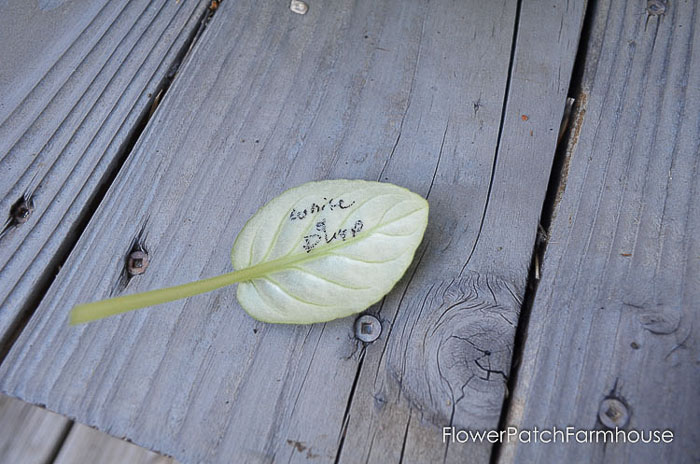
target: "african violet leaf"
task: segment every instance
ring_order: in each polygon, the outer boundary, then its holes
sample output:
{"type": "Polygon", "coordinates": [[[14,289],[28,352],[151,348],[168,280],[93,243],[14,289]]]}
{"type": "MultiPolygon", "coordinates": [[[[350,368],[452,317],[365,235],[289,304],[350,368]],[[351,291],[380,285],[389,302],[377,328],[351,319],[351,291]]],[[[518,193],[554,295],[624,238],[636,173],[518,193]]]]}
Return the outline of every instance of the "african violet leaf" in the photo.
{"type": "Polygon", "coordinates": [[[238,283],[237,298],[242,307],[255,319],[275,323],[308,323],[323,322],[360,312],[383,297],[405,273],[423,236],[428,221],[428,204],[423,198],[408,190],[391,184],[356,180],[332,180],[309,183],[290,189],[263,206],[246,224],[235,241],[231,256],[235,271],[215,277],[173,287],[76,306],[71,313],[71,323],[81,323],[210,291],[225,286],[238,283]]]}
{"type": "Polygon", "coordinates": [[[427,226],[428,204],[423,198],[405,189],[389,184],[374,182],[337,180],[311,183],[290,190],[268,203],[248,222],[239,235],[232,250],[232,265],[238,269],[261,267],[260,277],[239,283],[237,294],[241,306],[254,318],[269,322],[302,323],[322,322],[360,312],[383,297],[401,277],[411,262],[427,226]]]}

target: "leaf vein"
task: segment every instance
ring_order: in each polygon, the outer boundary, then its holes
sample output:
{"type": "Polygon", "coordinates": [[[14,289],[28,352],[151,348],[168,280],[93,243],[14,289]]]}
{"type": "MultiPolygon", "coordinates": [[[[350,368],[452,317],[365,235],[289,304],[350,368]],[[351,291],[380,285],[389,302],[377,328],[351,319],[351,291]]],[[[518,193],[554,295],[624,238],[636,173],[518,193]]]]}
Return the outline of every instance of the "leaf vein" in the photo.
{"type": "Polygon", "coordinates": [[[290,298],[304,304],[321,307],[337,307],[337,305],[329,305],[317,303],[305,300],[298,296],[293,294],[279,283],[268,276],[263,277],[263,279],[268,281],[271,284],[276,287],[290,298]]]}
{"type": "Polygon", "coordinates": [[[390,262],[395,261],[403,257],[406,253],[406,250],[397,256],[389,259],[376,261],[372,260],[367,260],[351,256],[335,253],[329,253],[330,256],[335,256],[348,259],[353,261],[360,262],[368,264],[384,264],[390,262]]]}
{"type": "Polygon", "coordinates": [[[372,287],[359,287],[349,286],[322,276],[303,268],[298,266],[293,266],[288,269],[296,270],[300,272],[305,273],[331,284],[344,288],[351,290],[366,290],[372,287]]]}

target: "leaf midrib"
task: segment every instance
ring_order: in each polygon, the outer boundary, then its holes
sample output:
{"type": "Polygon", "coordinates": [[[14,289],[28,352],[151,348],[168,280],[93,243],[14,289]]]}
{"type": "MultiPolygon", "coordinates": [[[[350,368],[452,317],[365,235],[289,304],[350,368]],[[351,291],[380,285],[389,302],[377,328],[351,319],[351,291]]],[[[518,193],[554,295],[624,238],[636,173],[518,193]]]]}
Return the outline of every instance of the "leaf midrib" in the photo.
{"type": "Polygon", "coordinates": [[[273,272],[279,272],[312,260],[321,258],[333,251],[360,242],[373,235],[378,229],[390,225],[425,209],[421,207],[388,222],[374,226],[365,233],[361,233],[347,240],[330,245],[320,247],[307,253],[298,253],[284,256],[274,260],[261,263],[236,271],[229,275],[236,278],[235,282],[239,282],[261,278],[273,272]]]}

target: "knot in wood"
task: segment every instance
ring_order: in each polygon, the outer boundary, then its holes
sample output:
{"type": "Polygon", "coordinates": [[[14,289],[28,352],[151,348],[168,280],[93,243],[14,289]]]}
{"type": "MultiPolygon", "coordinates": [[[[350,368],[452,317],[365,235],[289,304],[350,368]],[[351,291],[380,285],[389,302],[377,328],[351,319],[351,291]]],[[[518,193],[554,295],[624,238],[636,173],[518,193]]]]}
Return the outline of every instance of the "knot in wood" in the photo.
{"type": "Polygon", "coordinates": [[[659,304],[639,314],[639,319],[643,327],[650,332],[659,335],[671,334],[678,330],[681,324],[682,308],[675,306],[669,306],[659,304]]]}
{"type": "Polygon", "coordinates": [[[521,292],[512,284],[495,276],[473,273],[459,278],[440,282],[414,295],[409,304],[402,307],[392,332],[401,338],[390,345],[388,364],[391,374],[398,381],[402,391],[414,407],[422,411],[423,417],[439,425],[453,424],[472,427],[491,424],[499,417],[512,357],[512,348],[521,300],[521,292]]]}

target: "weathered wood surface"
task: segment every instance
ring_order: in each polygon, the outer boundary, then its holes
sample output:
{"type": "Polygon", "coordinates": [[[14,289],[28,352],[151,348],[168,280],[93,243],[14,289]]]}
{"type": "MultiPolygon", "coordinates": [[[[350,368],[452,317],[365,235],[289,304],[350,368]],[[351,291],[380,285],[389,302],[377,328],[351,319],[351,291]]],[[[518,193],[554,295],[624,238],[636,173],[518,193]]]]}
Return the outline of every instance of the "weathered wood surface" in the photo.
{"type": "Polygon", "coordinates": [[[80,464],[84,463],[117,464],[127,463],[132,464],[178,464],[173,458],[163,456],[122,440],[113,437],[84,425],[75,424],[71,429],[53,464],[80,464]]]}
{"type": "Polygon", "coordinates": [[[60,447],[71,424],[70,420],[62,416],[38,407],[0,394],[0,463],[43,464],[51,461],[60,447]]]}
{"type": "Polygon", "coordinates": [[[496,427],[500,413],[517,317],[580,29],[583,6],[578,2],[525,2],[516,26],[516,3],[450,2],[314,2],[304,17],[289,12],[287,2],[224,2],[183,68],[59,275],[0,369],[0,389],[186,462],[265,462],[286,460],[420,462],[436,457],[452,462],[486,462],[491,451],[488,445],[444,446],[439,426],[496,427]],[[383,303],[369,310],[382,320],[385,334],[368,348],[354,340],[351,318],[314,326],[273,326],[253,321],[240,310],[230,289],[76,328],[67,326],[67,314],[75,303],[192,280],[230,270],[229,251],[236,234],[255,209],[283,190],[308,180],[337,177],[378,179],[403,185],[427,197],[431,205],[430,225],[414,267],[383,303]],[[126,282],[122,277],[124,258],[138,236],[152,257],[147,273],[126,282]],[[517,34],[508,100],[505,104],[513,35],[517,34]]]}
{"type": "MultiPolygon", "coordinates": [[[[584,14],[585,2],[560,2],[532,1],[521,4],[509,90],[490,193],[476,214],[461,217],[450,203],[457,199],[452,194],[475,180],[452,176],[464,169],[479,177],[472,164],[463,165],[460,156],[448,159],[436,178],[436,186],[431,193],[431,225],[442,230],[442,234],[433,232],[407,290],[389,295],[380,313],[387,322],[388,337],[367,347],[349,415],[349,422],[341,462],[487,462],[492,448],[489,444],[442,444],[441,426],[476,429],[497,429],[512,358],[513,339],[558,134],[584,14]],[[478,229],[476,238],[461,231],[478,229]],[[436,276],[445,276],[435,283],[436,276]]],[[[460,145],[447,147],[462,153],[460,145]]],[[[466,203],[476,198],[465,193],[466,203]]],[[[483,108],[474,106],[474,112],[478,115],[483,108]]]]}
{"type": "Polygon", "coordinates": [[[670,429],[676,433],[672,444],[511,444],[504,449],[501,462],[698,462],[700,458],[700,345],[700,177],[698,173],[700,148],[700,3],[682,0],[668,3],[662,16],[648,16],[641,2],[599,1],[594,19],[580,100],[586,101],[585,114],[575,131],[566,188],[556,214],[527,333],[526,343],[508,422],[523,429],[570,425],[582,429],[606,430],[598,415],[602,400],[617,398],[626,409],[603,420],[629,430],[670,429]]]}
{"type": "Polygon", "coordinates": [[[200,1],[133,0],[128,2],[45,0],[34,2],[7,0],[0,2],[0,210],[4,216],[0,229],[0,345],[5,345],[18,320],[34,306],[67,250],[93,198],[125,148],[131,134],[197,26],[208,2],[200,1]],[[33,203],[33,212],[23,224],[8,218],[14,206],[24,198],[33,203]]]}
{"type": "Polygon", "coordinates": [[[98,463],[102,464],[119,463],[145,463],[170,464],[177,463],[174,459],[165,457],[83,425],[74,423],[65,417],[42,408],[4,395],[0,395],[0,463],[39,464],[57,463],[66,464],[98,463]]]}

